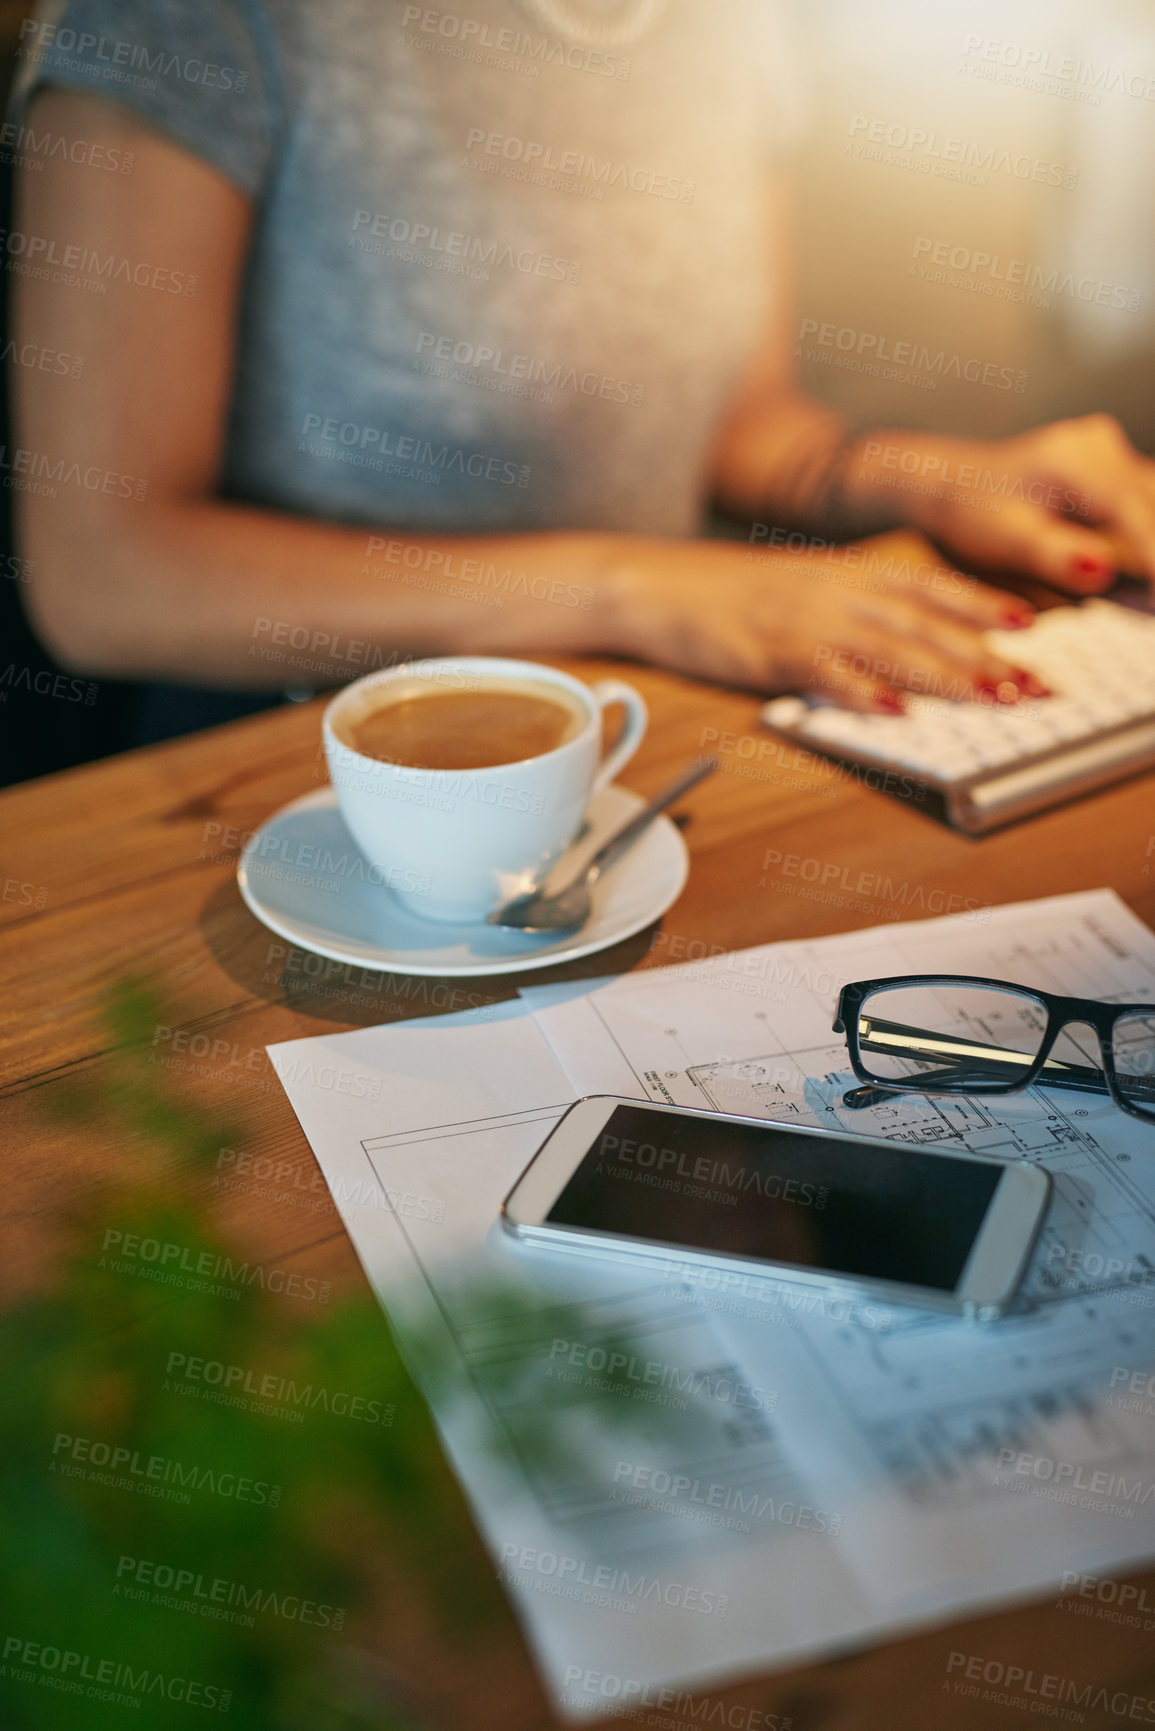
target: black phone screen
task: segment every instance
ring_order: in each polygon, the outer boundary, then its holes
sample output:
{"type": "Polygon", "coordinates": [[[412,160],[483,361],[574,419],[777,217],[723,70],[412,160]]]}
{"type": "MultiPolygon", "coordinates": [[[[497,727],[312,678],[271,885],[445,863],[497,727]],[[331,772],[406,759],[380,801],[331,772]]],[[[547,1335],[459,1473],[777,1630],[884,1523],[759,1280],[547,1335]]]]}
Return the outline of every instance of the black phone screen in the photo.
{"type": "Polygon", "coordinates": [[[1004,1170],[1000,1165],[926,1154],[903,1144],[874,1145],[836,1136],[809,1136],[775,1124],[751,1125],[665,1112],[660,1108],[618,1106],[548,1213],[550,1223],[853,1276],[894,1281],[949,1291],[955,1288],[1004,1170]]]}

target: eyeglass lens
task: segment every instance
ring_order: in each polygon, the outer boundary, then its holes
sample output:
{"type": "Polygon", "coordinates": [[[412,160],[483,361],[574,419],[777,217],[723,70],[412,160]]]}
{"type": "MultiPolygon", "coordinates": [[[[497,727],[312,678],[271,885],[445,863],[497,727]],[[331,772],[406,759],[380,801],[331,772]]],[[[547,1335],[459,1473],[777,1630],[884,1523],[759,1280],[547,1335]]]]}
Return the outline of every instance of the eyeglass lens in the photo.
{"type": "Polygon", "coordinates": [[[931,982],[881,989],[865,999],[859,1010],[859,1047],[864,1068],[878,1081],[915,1080],[927,1085],[1014,1086],[1026,1076],[1042,1044],[1047,1020],[1044,1006],[1029,994],[946,982],[931,982]]]}
{"type": "Polygon", "coordinates": [[[1147,1011],[1121,1016],[1113,1029],[1113,1051],[1117,1082],[1120,1093],[1129,1103],[1155,1116],[1155,1013],[1147,1011]]]}

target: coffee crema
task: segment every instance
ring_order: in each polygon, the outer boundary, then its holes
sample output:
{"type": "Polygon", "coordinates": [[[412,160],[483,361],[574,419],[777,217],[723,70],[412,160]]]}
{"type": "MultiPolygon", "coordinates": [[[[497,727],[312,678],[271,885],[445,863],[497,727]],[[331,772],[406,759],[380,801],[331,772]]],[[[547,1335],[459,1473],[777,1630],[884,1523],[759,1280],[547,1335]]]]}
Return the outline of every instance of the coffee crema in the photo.
{"type": "Polygon", "coordinates": [[[584,708],[562,688],[544,682],[486,680],[473,689],[414,693],[411,689],[393,698],[385,691],[381,702],[346,727],[353,749],[370,758],[407,767],[437,770],[474,770],[523,761],[548,753],[576,738],[589,721],[584,708]]]}

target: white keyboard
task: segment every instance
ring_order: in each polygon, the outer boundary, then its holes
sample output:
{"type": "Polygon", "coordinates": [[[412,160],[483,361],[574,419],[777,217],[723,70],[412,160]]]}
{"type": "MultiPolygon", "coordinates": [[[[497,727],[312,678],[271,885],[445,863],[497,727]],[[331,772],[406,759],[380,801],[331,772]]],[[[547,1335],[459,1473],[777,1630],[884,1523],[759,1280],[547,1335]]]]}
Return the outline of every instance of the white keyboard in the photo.
{"type": "Polygon", "coordinates": [[[982,832],[1155,764],[1155,618],[1101,599],[1044,611],[1027,630],[989,633],[989,643],[1004,659],[1035,674],[1054,694],[1046,699],[1028,699],[1011,706],[948,701],[906,694],[906,716],[862,715],[793,696],[772,700],[761,712],[766,723],[797,742],[836,758],[903,773],[942,797],[949,821],[970,833],[982,832]]]}

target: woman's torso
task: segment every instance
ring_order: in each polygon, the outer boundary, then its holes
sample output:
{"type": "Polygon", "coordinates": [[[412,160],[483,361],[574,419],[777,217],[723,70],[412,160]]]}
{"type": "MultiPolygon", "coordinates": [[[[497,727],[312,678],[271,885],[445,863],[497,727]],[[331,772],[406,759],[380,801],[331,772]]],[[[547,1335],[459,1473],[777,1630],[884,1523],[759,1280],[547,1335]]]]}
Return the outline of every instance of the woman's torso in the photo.
{"type": "Polygon", "coordinates": [[[717,421],[764,320],[762,211],[775,124],[772,31],[760,0],[673,0],[637,43],[597,45],[547,34],[555,0],[459,0],[459,13],[378,0],[268,0],[284,83],[283,130],[254,236],[242,320],[225,484],[233,495],[335,520],[452,530],[566,527],[683,534],[699,525],[709,452],[717,421]]]}

